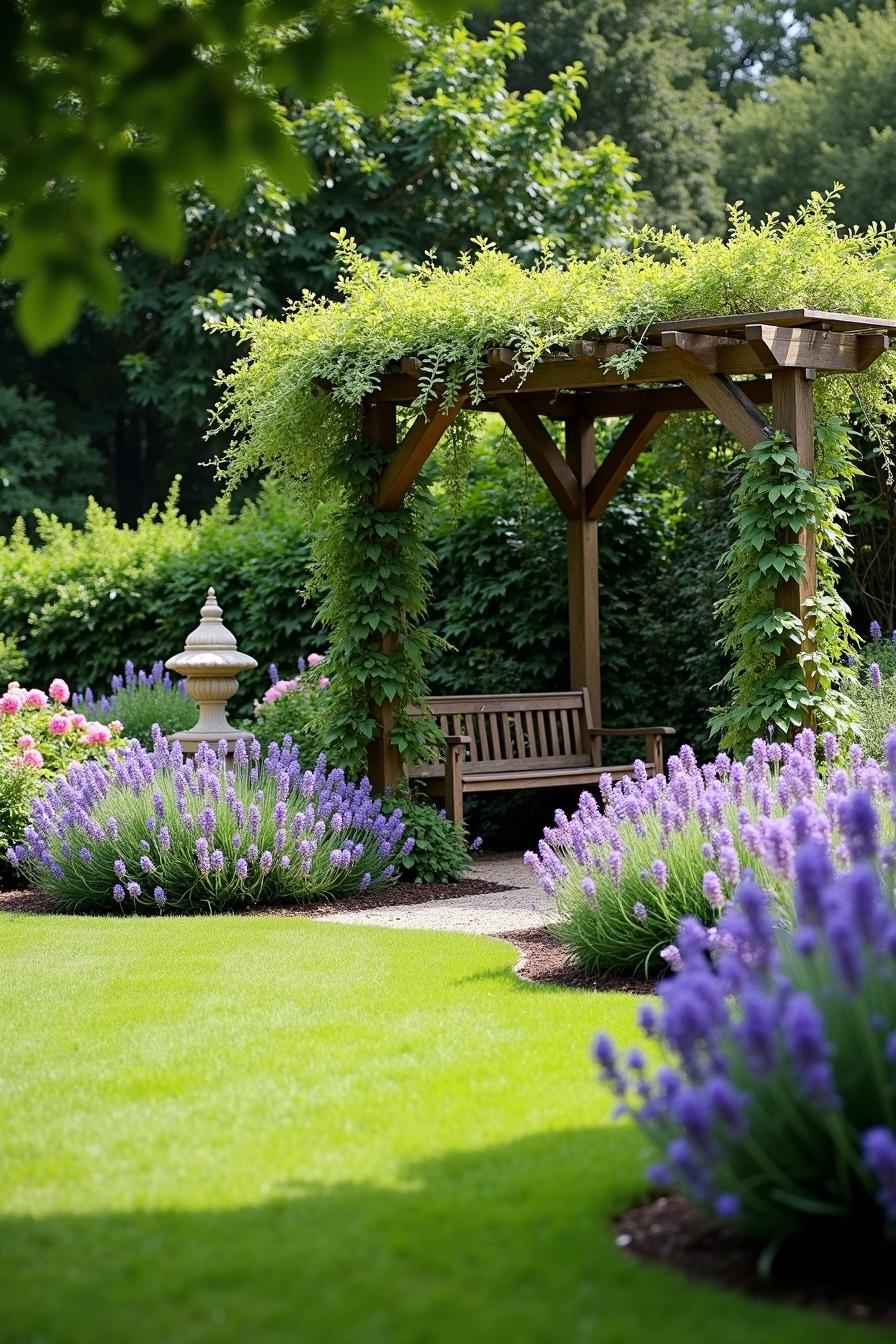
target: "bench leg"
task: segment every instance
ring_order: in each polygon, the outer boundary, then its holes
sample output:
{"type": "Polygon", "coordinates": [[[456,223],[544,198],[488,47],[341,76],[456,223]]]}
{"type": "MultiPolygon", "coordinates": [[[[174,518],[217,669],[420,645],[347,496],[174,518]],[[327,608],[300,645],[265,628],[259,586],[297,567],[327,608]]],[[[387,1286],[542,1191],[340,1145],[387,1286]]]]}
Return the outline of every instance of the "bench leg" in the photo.
{"type": "Polygon", "coordinates": [[[658,734],[647,734],[646,739],[646,763],[652,767],[654,775],[662,775],[664,766],[662,737],[658,734]]]}
{"type": "Polygon", "coordinates": [[[453,822],[463,822],[463,774],[462,749],[460,745],[449,745],[446,750],[445,765],[445,807],[448,818],[453,822]]]}

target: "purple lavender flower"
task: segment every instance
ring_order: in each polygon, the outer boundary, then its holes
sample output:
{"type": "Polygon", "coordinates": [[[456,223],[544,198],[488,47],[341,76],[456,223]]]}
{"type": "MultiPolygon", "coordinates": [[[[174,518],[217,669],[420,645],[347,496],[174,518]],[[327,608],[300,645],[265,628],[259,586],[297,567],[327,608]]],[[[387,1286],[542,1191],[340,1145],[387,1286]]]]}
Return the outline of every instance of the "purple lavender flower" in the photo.
{"type": "Polygon", "coordinates": [[[708,871],[704,873],[702,886],[704,895],[712,911],[720,911],[725,904],[725,898],[720,878],[714,871],[708,871]]]}
{"type": "Polygon", "coordinates": [[[880,624],[876,620],[872,620],[870,624],[869,631],[871,639],[875,643],[880,641],[882,636],[882,630],[880,624]]]}
{"type": "Polygon", "coordinates": [[[868,670],[869,680],[872,687],[877,693],[881,688],[882,678],[880,666],[877,662],[872,662],[869,666],[868,670]]]}
{"type": "Polygon", "coordinates": [[[783,1029],[788,1045],[798,1084],[806,1094],[825,1108],[832,1109],[839,1105],[830,1064],[832,1049],[826,1037],[823,1019],[807,993],[795,993],[788,999],[783,1016],[783,1029]]]}
{"type": "Polygon", "coordinates": [[[864,1136],[862,1150],[864,1161],[878,1184],[878,1198],[889,1221],[896,1223],[896,1136],[891,1129],[884,1126],[877,1126],[868,1130],[864,1136]]]}
{"type": "Polygon", "coordinates": [[[236,876],[241,881],[247,880],[248,872],[248,864],[245,858],[240,857],[236,860],[235,867],[236,876]]]}
{"type": "Polygon", "coordinates": [[[839,823],[844,836],[850,857],[854,860],[870,858],[876,853],[878,825],[877,812],[871,799],[865,792],[854,792],[848,797],[839,810],[839,823]]]}
{"type": "Polygon", "coordinates": [[[124,888],[120,883],[116,883],[113,888],[113,897],[119,905],[125,900],[125,892],[124,888]]]}
{"type": "Polygon", "coordinates": [[[661,959],[664,960],[671,971],[676,972],[680,971],[683,964],[681,954],[678,947],[673,943],[660,952],[661,959]]]}
{"type": "Polygon", "coordinates": [[[166,894],[162,886],[156,885],[153,892],[154,899],[160,909],[166,904],[166,894]]]}
{"type": "Polygon", "coordinates": [[[648,917],[646,908],[641,901],[636,901],[632,908],[632,912],[635,918],[641,923],[645,923],[648,917]]]}
{"type": "Polygon", "coordinates": [[[657,859],[652,862],[651,867],[652,875],[657,885],[661,889],[665,889],[668,881],[668,871],[667,866],[661,859],[657,859]]]}
{"type": "Polygon", "coordinates": [[[127,892],[134,899],[138,898],[141,894],[140,884],[135,881],[131,881],[127,883],[127,892]]]}

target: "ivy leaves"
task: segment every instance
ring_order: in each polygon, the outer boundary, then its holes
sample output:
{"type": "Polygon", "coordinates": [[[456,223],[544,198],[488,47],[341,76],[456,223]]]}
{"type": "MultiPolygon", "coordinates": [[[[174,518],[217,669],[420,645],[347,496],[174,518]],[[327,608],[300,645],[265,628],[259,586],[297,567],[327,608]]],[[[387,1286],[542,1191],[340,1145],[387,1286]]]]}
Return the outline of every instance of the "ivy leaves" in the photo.
{"type": "Polygon", "coordinates": [[[729,628],[722,644],[736,659],[721,684],[731,689],[731,702],[711,719],[711,730],[722,735],[722,744],[743,753],[753,738],[769,729],[783,737],[810,719],[839,730],[850,717],[849,701],[839,690],[842,660],[851,645],[847,608],[836,592],[836,562],[847,553],[848,543],[840,525],[842,494],[856,472],[848,428],[838,419],[819,426],[816,472],[800,465],[794,445],[781,433],[760,444],[743,457],[739,482],[733,493],[735,540],[724,562],[730,591],[717,610],[729,628]],[[806,551],[797,534],[808,528],[815,533],[818,592],[805,602],[806,622],[779,604],[782,583],[800,583],[806,572],[806,551]]]}
{"type": "Polygon", "coordinates": [[[430,512],[427,486],[417,483],[399,508],[385,513],[373,504],[376,482],[390,450],[353,438],[332,462],[332,483],[339,495],[324,526],[318,530],[313,543],[313,572],[308,591],[319,599],[317,621],[329,629],[328,667],[331,683],[324,707],[325,748],[350,767],[360,767],[378,726],[372,708],[389,704],[394,710],[391,740],[406,761],[413,762],[434,757],[439,737],[432,719],[406,713],[409,707],[422,705],[427,693],[426,667],[442,642],[423,625],[430,591],[428,576],[435,558],[423,539],[430,512]]]}

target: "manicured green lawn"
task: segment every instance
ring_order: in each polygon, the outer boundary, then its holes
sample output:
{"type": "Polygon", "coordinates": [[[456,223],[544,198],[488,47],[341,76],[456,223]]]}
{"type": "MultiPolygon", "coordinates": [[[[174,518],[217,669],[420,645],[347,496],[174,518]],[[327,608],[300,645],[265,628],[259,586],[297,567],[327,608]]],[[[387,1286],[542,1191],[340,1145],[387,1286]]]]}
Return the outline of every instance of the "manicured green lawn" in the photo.
{"type": "Polygon", "coordinates": [[[523,986],[510,973],[515,951],[500,942],[473,937],[358,928],[279,918],[101,920],[7,916],[0,921],[2,1064],[0,1095],[0,1341],[21,1344],[194,1344],[280,1344],[397,1344],[662,1340],[664,1344],[857,1341],[869,1337],[860,1329],[743,1300],[631,1262],[614,1247],[609,1219],[640,1190],[640,1140],[632,1129],[609,1121],[609,1104],[594,1085],[587,1047],[598,1024],[634,1037],[635,999],[523,986]]]}

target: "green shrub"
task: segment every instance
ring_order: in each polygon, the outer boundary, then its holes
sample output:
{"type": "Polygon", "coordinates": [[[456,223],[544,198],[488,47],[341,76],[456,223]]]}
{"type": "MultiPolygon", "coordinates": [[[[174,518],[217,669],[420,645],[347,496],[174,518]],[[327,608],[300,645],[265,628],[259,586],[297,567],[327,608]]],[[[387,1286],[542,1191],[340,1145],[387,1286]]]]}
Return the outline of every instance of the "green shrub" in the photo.
{"type": "MultiPolygon", "coordinates": [[[[469,871],[471,864],[470,853],[463,824],[449,822],[443,810],[438,810],[429,802],[402,791],[383,803],[383,811],[389,815],[400,809],[402,818],[414,840],[414,847],[397,861],[398,875],[406,881],[424,884],[438,884],[458,881],[469,871]]],[[[478,848],[478,844],[475,840],[472,848],[478,848]]]]}
{"type": "Polygon", "coordinates": [[[259,742],[239,740],[231,762],[202,743],[195,758],[183,758],[178,743],[172,748],[157,734],[152,753],[135,743],[117,755],[110,771],[94,761],[53,784],[33,806],[33,830],[13,856],[29,877],[66,909],[114,912],[173,909],[211,912],[273,901],[296,902],[376,888],[393,877],[399,854],[412,844],[401,818],[384,816],[367,780],[349,784],[342,771],[327,772],[324,762],[303,773],[295,751],[270,747],[263,761],[259,742]]]}
{"type": "Polygon", "coordinates": [[[38,512],[33,542],[20,521],[0,544],[0,629],[26,647],[31,678],[46,682],[60,668],[78,686],[105,685],[128,658],[145,667],[182,649],[186,634],[193,628],[208,585],[214,584],[224,607],[224,618],[244,651],[257,657],[261,668],[241,678],[234,710],[246,713],[265,687],[263,667],[270,659],[287,661],[293,648],[311,643],[312,614],[299,597],[309,575],[308,527],[282,490],[266,489],[234,515],[223,502],[191,523],[178,511],[176,481],[163,508],[152,508],[134,527],[118,526],[113,513],[90,501],[82,528],[38,512]]]}
{"type": "Polygon", "coordinates": [[[26,669],[27,661],[24,653],[15,639],[0,633],[0,686],[5,686],[12,682],[22,678],[26,669]]]}
{"type": "Polygon", "coordinates": [[[858,712],[859,720],[857,734],[863,750],[877,761],[883,758],[884,744],[888,730],[896,723],[896,674],[882,679],[878,685],[868,679],[856,686],[852,693],[852,698],[858,712]]]}
{"type": "Polygon", "coordinates": [[[12,765],[8,757],[0,756],[0,886],[6,886],[18,879],[15,867],[7,860],[7,850],[21,842],[28,822],[32,800],[40,790],[44,779],[38,771],[12,765]]]}

